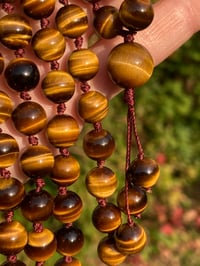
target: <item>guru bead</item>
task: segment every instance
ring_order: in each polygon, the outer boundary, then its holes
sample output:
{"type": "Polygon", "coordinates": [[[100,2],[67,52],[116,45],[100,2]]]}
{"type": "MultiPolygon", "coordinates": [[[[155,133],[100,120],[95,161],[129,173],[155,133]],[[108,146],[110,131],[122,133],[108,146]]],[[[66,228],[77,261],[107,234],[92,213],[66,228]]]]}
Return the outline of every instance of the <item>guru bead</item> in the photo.
{"type": "Polygon", "coordinates": [[[7,120],[9,118],[10,118],[13,108],[13,103],[9,96],[6,93],[2,91],[0,91],[0,124],[7,120]]]}
{"type": "Polygon", "coordinates": [[[120,86],[124,88],[132,88],[141,86],[147,82],[151,76],[154,68],[153,60],[150,54],[147,49],[138,43],[134,42],[135,43],[122,43],[113,48],[110,53],[108,59],[107,67],[108,73],[113,82],[120,86]]]}
{"type": "Polygon", "coordinates": [[[69,259],[71,259],[70,263],[68,260],[67,262],[65,257],[63,258],[61,258],[57,261],[56,262],[54,265],[55,266],[81,266],[81,262],[77,259],[72,257],[69,259]]]}

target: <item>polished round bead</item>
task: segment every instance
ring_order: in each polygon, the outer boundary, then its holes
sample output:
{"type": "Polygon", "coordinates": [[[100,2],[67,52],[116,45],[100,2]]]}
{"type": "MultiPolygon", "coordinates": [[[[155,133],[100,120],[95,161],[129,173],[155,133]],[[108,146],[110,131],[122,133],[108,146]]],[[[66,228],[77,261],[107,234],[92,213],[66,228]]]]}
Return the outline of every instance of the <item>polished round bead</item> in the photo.
{"type": "Polygon", "coordinates": [[[72,184],[77,180],[80,175],[80,167],[79,163],[72,155],[66,156],[60,155],[56,155],[54,161],[54,166],[52,170],[52,172],[51,179],[57,184],[61,186],[68,186],[72,184]]]}
{"type": "Polygon", "coordinates": [[[114,237],[110,235],[105,237],[100,241],[97,249],[98,255],[101,260],[101,261],[107,265],[113,266],[114,265],[118,265],[122,263],[123,263],[126,258],[126,255],[121,253],[117,248],[116,245],[114,237]]]}
{"type": "Polygon", "coordinates": [[[54,10],[55,6],[55,0],[21,0],[21,5],[23,6],[24,12],[26,15],[34,19],[38,20],[44,18],[46,18],[50,16],[54,10]]]}
{"type": "Polygon", "coordinates": [[[30,136],[36,134],[42,130],[45,126],[47,122],[47,118],[46,113],[43,107],[39,104],[35,102],[30,101],[26,101],[21,103],[15,108],[15,109],[12,114],[12,120],[14,124],[16,129],[21,133],[30,136]]]}
{"type": "Polygon", "coordinates": [[[52,170],[54,163],[54,157],[51,151],[46,146],[40,145],[34,145],[36,146],[31,146],[26,149],[23,153],[20,159],[21,168],[26,175],[33,178],[38,177],[43,177],[50,174],[52,170]]]}
{"type": "Polygon", "coordinates": [[[28,233],[28,242],[24,249],[25,252],[27,256],[31,259],[35,261],[45,261],[48,259],[52,256],[53,256],[56,251],[57,242],[53,232],[46,228],[42,228],[44,229],[40,232],[37,232],[33,231],[28,233]]]}
{"type": "Polygon", "coordinates": [[[26,58],[16,58],[9,63],[5,70],[5,78],[9,87],[16,91],[20,92],[25,91],[29,91],[35,88],[38,84],[40,77],[39,71],[35,63],[32,61],[26,58]]]}
{"type": "Polygon", "coordinates": [[[54,203],[53,198],[50,193],[44,190],[36,191],[37,190],[32,190],[28,192],[28,193],[21,204],[21,210],[24,217],[28,220],[32,222],[36,222],[48,220],[47,219],[52,215],[53,211],[54,203]]]}
{"type": "Polygon", "coordinates": [[[32,29],[30,24],[28,20],[24,17],[18,14],[9,14],[5,16],[3,16],[0,20],[0,40],[3,45],[10,49],[17,49],[26,47],[30,42],[32,37],[32,29]]]}
{"type": "Polygon", "coordinates": [[[20,222],[16,221],[12,221],[10,222],[4,222],[0,223],[0,253],[6,255],[16,254],[23,250],[25,246],[27,243],[28,235],[27,237],[27,232],[25,228],[20,222]]]}
{"type": "Polygon", "coordinates": [[[18,144],[14,138],[8,134],[6,133],[0,133],[0,168],[6,168],[14,164],[19,154],[19,148],[18,144]]]}
{"type": "Polygon", "coordinates": [[[104,160],[108,158],[113,152],[115,147],[115,143],[113,138],[109,132],[103,129],[100,131],[92,130],[85,135],[83,141],[83,148],[85,152],[88,157],[94,160],[104,160]]]}
{"type": "Polygon", "coordinates": [[[78,219],[80,217],[83,206],[81,198],[76,193],[71,191],[67,191],[66,195],[63,195],[59,194],[55,197],[54,202],[54,209],[53,211],[55,218],[63,223],[71,223],[78,219]]]}
{"type": "Polygon", "coordinates": [[[78,50],[74,50],[70,55],[68,61],[68,69],[71,74],[73,77],[82,81],[86,81],[92,79],[97,73],[99,69],[99,60],[96,54],[88,49],[80,49],[78,50]]]}
{"type": "Polygon", "coordinates": [[[52,28],[45,28],[36,32],[32,40],[32,47],[36,55],[41,59],[48,62],[52,61],[57,60],[61,58],[65,51],[66,44],[65,40],[63,36],[59,31],[52,28]]]}
{"type": "Polygon", "coordinates": [[[95,197],[100,198],[106,198],[110,196],[115,192],[117,185],[117,179],[115,173],[110,169],[104,166],[105,167],[96,167],[91,170],[87,175],[86,177],[86,181],[85,181],[88,192],[95,197]]]}
{"type": "Polygon", "coordinates": [[[146,48],[139,44],[135,42],[131,43],[122,43],[113,48],[109,55],[108,60],[107,68],[109,76],[113,81],[115,83],[121,87],[126,88],[131,88],[138,87],[144,85],[148,81],[151,76],[153,71],[154,65],[152,57],[146,48]]]}
{"type": "Polygon", "coordinates": [[[84,237],[82,231],[78,228],[73,225],[73,226],[68,227],[64,227],[60,229],[56,232],[57,246],[57,251],[61,254],[65,256],[72,256],[76,254],[80,251],[83,246],[84,242],[84,237]]]}
{"type": "Polygon", "coordinates": [[[115,232],[115,238],[117,249],[122,253],[128,255],[132,255],[141,251],[144,247],[147,241],[147,237],[145,232],[143,228],[139,225],[135,223],[133,226],[131,226],[127,224],[123,224],[120,226],[118,228],[115,232]]]}
{"type": "Polygon", "coordinates": [[[79,114],[86,122],[93,123],[99,122],[105,118],[108,112],[108,104],[109,106],[108,100],[104,95],[96,91],[89,91],[86,93],[82,94],[79,100],[78,104],[78,108],[79,114]]]}
{"type": "Polygon", "coordinates": [[[48,99],[55,103],[60,103],[67,102],[73,96],[75,89],[75,82],[71,75],[68,73],[64,71],[58,70],[54,70],[50,72],[49,72],[43,80],[42,83],[42,88],[45,95],[48,99]]]}
{"type": "Polygon", "coordinates": [[[9,96],[4,92],[2,91],[0,91],[0,124],[4,122],[5,121],[10,118],[13,108],[13,103],[9,96]]]}
{"type": "Polygon", "coordinates": [[[150,158],[146,157],[142,158],[144,159],[137,159],[132,162],[129,168],[127,173],[129,182],[134,185],[143,187],[148,189],[155,185],[158,179],[160,174],[160,170],[158,165],[156,161],[150,158]]]}
{"type": "Polygon", "coordinates": [[[0,74],[3,72],[4,68],[4,59],[1,53],[0,54],[0,74]]]}
{"type": "Polygon", "coordinates": [[[49,141],[53,146],[58,148],[61,147],[69,147],[75,144],[79,136],[80,132],[79,126],[76,120],[71,116],[63,114],[64,115],[57,115],[52,118],[49,122],[47,126],[47,136],[49,141]]]}
{"type": "Polygon", "coordinates": [[[54,266],[81,266],[81,263],[78,259],[71,257],[71,261],[69,262],[70,261],[66,261],[65,257],[63,258],[62,258],[55,262],[54,266]]]}
{"type": "Polygon", "coordinates": [[[86,12],[80,7],[76,5],[72,4],[70,4],[63,7],[57,12],[56,17],[55,19],[58,30],[65,36],[71,38],[76,38],[82,35],[87,30],[88,26],[88,21],[86,12]]]}
{"type": "Polygon", "coordinates": [[[154,15],[153,6],[152,8],[151,1],[149,0],[124,0],[121,5],[119,11],[119,16],[124,26],[130,30],[137,31],[142,30],[148,27],[151,23],[153,19],[154,15]]]}
{"type": "Polygon", "coordinates": [[[3,266],[25,266],[27,265],[22,262],[23,261],[18,260],[15,262],[11,262],[7,261],[0,265],[3,266]]]}

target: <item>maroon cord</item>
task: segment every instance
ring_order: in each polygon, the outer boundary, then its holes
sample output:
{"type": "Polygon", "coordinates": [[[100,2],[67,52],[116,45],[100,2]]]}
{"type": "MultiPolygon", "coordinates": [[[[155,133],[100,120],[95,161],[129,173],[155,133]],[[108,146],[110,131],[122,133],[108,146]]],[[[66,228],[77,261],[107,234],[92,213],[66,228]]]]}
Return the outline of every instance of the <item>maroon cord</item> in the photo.
{"type": "Polygon", "coordinates": [[[35,182],[36,184],[36,190],[35,188],[36,192],[40,192],[42,189],[44,185],[45,187],[45,182],[43,178],[38,177],[35,182]]]}
{"type": "Polygon", "coordinates": [[[72,261],[72,257],[70,256],[65,256],[65,259],[64,259],[67,264],[71,263],[72,261]]]}
{"type": "Polygon", "coordinates": [[[60,195],[64,195],[62,196],[67,195],[67,188],[64,186],[59,186],[58,191],[59,196],[60,195]]]}
{"type": "Polygon", "coordinates": [[[7,261],[14,264],[15,263],[17,262],[17,256],[13,254],[12,255],[8,255],[7,257],[7,261]]]}
{"type": "Polygon", "coordinates": [[[3,169],[0,169],[0,176],[2,176],[4,178],[10,178],[11,176],[11,172],[5,168],[1,168],[3,169]]]}

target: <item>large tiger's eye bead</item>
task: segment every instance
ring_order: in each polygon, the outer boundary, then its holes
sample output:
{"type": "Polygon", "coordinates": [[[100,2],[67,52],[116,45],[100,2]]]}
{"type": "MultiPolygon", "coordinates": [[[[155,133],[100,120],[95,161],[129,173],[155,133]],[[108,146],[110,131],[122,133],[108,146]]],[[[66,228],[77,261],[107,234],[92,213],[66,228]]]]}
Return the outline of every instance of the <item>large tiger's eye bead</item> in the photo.
{"type": "Polygon", "coordinates": [[[72,257],[71,260],[71,262],[66,262],[65,258],[62,258],[57,261],[56,262],[54,265],[55,266],[81,266],[81,262],[75,258],[72,257]]]}
{"type": "Polygon", "coordinates": [[[20,159],[21,167],[25,174],[30,177],[34,178],[40,176],[42,177],[50,174],[52,170],[54,163],[54,157],[51,151],[46,146],[40,145],[34,145],[36,146],[32,146],[28,147],[22,155],[20,159]]]}
{"type": "Polygon", "coordinates": [[[45,261],[51,257],[56,251],[56,245],[57,247],[56,239],[53,232],[46,228],[43,228],[42,232],[37,232],[33,231],[28,233],[28,242],[24,249],[25,252],[27,256],[31,259],[35,261],[45,261]]]}
{"type": "Polygon", "coordinates": [[[85,135],[83,141],[83,148],[87,156],[94,160],[104,160],[110,156],[113,152],[115,147],[115,143],[113,138],[109,132],[103,129],[100,131],[92,130],[85,135]]]}
{"type": "Polygon", "coordinates": [[[20,222],[16,221],[12,221],[8,223],[6,222],[4,222],[0,223],[0,253],[5,255],[16,254],[23,250],[25,246],[27,243],[27,238],[28,238],[26,229],[25,228],[20,222]]]}
{"type": "Polygon", "coordinates": [[[37,20],[44,18],[46,18],[50,16],[54,10],[55,6],[55,0],[21,0],[21,3],[23,7],[24,11],[25,14],[30,17],[37,20]]]}
{"type": "Polygon", "coordinates": [[[22,262],[23,261],[18,260],[15,262],[11,262],[7,261],[0,265],[3,266],[25,266],[27,265],[22,262]]]}
{"type": "Polygon", "coordinates": [[[114,83],[124,88],[132,88],[141,86],[147,82],[151,76],[154,68],[153,60],[150,54],[147,49],[138,43],[134,42],[135,43],[122,43],[113,48],[109,55],[108,60],[107,68],[109,76],[110,76],[114,83]]]}
{"type": "Polygon", "coordinates": [[[27,135],[32,135],[36,134],[42,130],[45,126],[47,121],[47,117],[45,111],[41,105],[35,102],[30,101],[27,101],[20,103],[13,112],[12,115],[12,120],[17,130],[21,133],[27,135]]]}
{"type": "Polygon", "coordinates": [[[77,160],[72,156],[71,155],[67,157],[66,156],[58,155],[55,158],[54,162],[54,166],[52,170],[52,172],[51,179],[57,184],[61,186],[68,186],[74,183],[78,178],[80,174],[80,166],[77,160]]]}
{"type": "Polygon", "coordinates": [[[28,20],[24,17],[18,14],[9,14],[5,16],[3,16],[0,20],[0,40],[3,45],[10,49],[16,49],[23,48],[29,44],[31,40],[32,36],[32,30],[28,20]]]}
{"type": "Polygon", "coordinates": [[[0,133],[0,168],[6,168],[14,164],[19,154],[19,148],[18,144],[14,138],[8,134],[4,133],[0,133]]]}
{"type": "Polygon", "coordinates": [[[12,60],[9,64],[5,70],[5,76],[8,86],[14,90],[19,92],[32,90],[36,87],[39,81],[40,77],[39,71],[35,63],[28,59],[24,58],[17,58],[13,60],[12,60]]]}
{"type": "Polygon", "coordinates": [[[142,158],[144,159],[137,159],[132,162],[128,170],[128,178],[131,184],[138,186],[140,186],[148,189],[155,185],[159,177],[160,173],[159,167],[156,161],[150,158],[146,157],[142,158]]]}
{"type": "Polygon", "coordinates": [[[66,102],[73,96],[75,89],[75,84],[74,80],[70,74],[66,72],[58,70],[54,70],[54,71],[49,72],[44,79],[42,83],[42,88],[45,95],[48,99],[55,103],[59,103],[66,102]]]}
{"type": "Polygon", "coordinates": [[[65,50],[66,44],[65,40],[62,34],[58,31],[52,28],[45,28],[36,32],[32,40],[32,46],[35,53],[39,58],[43,60],[48,62],[52,61],[57,60],[63,56],[65,50]]]}
{"type": "Polygon", "coordinates": [[[49,122],[47,126],[47,136],[50,143],[54,146],[58,148],[61,147],[69,147],[73,145],[77,140],[79,136],[80,132],[80,130],[77,122],[72,116],[66,115],[62,114],[64,115],[57,115],[52,118],[49,122]]]}
{"type": "Polygon", "coordinates": [[[86,186],[89,193],[95,197],[100,198],[106,198],[112,195],[116,189],[117,185],[117,179],[115,173],[110,169],[106,167],[95,167],[87,174],[86,179],[86,186]]]}
{"type": "Polygon", "coordinates": [[[71,53],[68,60],[68,69],[71,74],[73,77],[82,81],[86,81],[91,79],[97,74],[99,67],[99,60],[95,53],[91,51],[88,49],[78,49],[80,50],[76,50],[71,53]]]}
{"type": "Polygon", "coordinates": [[[149,26],[151,23],[153,19],[154,15],[153,8],[150,0],[124,0],[121,5],[119,11],[119,16],[124,26],[130,30],[137,31],[142,30],[149,26]]]}
{"type": "Polygon", "coordinates": [[[65,36],[71,38],[76,38],[80,36],[87,30],[88,26],[88,22],[87,15],[84,10],[80,7],[76,5],[72,4],[70,4],[61,8],[56,15],[55,19],[58,30],[65,36]]]}
{"type": "Polygon", "coordinates": [[[96,91],[89,91],[89,92],[82,94],[79,100],[78,107],[79,114],[86,122],[93,123],[99,122],[105,118],[108,112],[108,99],[102,94],[96,91]]]}
{"type": "Polygon", "coordinates": [[[127,224],[123,224],[120,226],[118,228],[115,232],[115,238],[117,249],[122,253],[127,255],[131,255],[139,252],[143,249],[146,243],[147,239],[146,233],[145,232],[143,228],[139,225],[135,223],[133,226],[131,226],[127,224]]]}
{"type": "Polygon", "coordinates": [[[76,193],[71,191],[67,191],[66,195],[61,195],[59,194],[55,197],[54,202],[55,206],[53,211],[55,218],[63,223],[71,223],[78,219],[80,216],[82,209],[83,206],[81,198],[76,193]]]}
{"type": "Polygon", "coordinates": [[[4,68],[4,59],[1,53],[0,54],[0,74],[3,72],[4,68]]]}
{"type": "Polygon", "coordinates": [[[9,118],[10,118],[13,108],[13,103],[9,96],[6,93],[2,91],[0,91],[0,124],[7,120],[9,118]]]}

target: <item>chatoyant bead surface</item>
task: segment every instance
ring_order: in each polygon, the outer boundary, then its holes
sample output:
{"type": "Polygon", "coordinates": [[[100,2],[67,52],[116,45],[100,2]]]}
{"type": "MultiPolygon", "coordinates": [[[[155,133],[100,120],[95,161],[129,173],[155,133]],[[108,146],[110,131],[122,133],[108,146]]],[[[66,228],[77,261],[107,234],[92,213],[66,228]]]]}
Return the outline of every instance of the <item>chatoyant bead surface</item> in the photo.
{"type": "Polygon", "coordinates": [[[109,106],[108,100],[104,95],[96,91],[89,91],[86,93],[82,94],[79,100],[78,104],[78,108],[79,114],[86,122],[93,123],[99,122],[105,118],[108,112],[108,104],[109,106]]]}
{"type": "Polygon", "coordinates": [[[13,103],[9,96],[4,92],[2,91],[0,91],[0,124],[2,123],[11,117],[12,109],[13,111],[13,103]]]}
{"type": "Polygon", "coordinates": [[[75,84],[74,80],[70,74],[64,71],[58,70],[54,70],[50,72],[49,72],[43,80],[42,83],[42,88],[45,95],[48,99],[55,103],[59,103],[66,102],[73,96],[75,89],[75,84]]]}
{"type": "Polygon", "coordinates": [[[51,28],[45,28],[36,32],[32,39],[32,47],[36,55],[41,59],[48,62],[52,61],[57,60],[62,57],[64,53],[66,45],[65,40],[63,36],[58,30],[51,28]]]}
{"type": "Polygon", "coordinates": [[[0,54],[0,74],[3,72],[4,68],[4,59],[1,53],[0,54]]]}
{"type": "Polygon", "coordinates": [[[151,76],[153,71],[154,65],[152,57],[146,48],[139,44],[135,42],[131,43],[122,43],[113,48],[110,53],[108,59],[107,67],[108,73],[110,77],[113,81],[115,83],[121,87],[126,88],[131,88],[138,87],[144,85],[148,81],[151,76]]]}
{"type": "Polygon", "coordinates": [[[45,126],[47,122],[47,118],[46,113],[43,107],[39,104],[35,102],[31,101],[25,101],[21,103],[14,109],[14,110],[12,114],[12,120],[14,124],[16,129],[21,133],[27,135],[32,135],[36,134],[42,130],[45,126]]]}
{"type": "Polygon", "coordinates": [[[121,5],[119,11],[119,16],[124,26],[130,30],[137,31],[142,30],[149,26],[151,23],[153,19],[154,15],[153,8],[150,0],[124,0],[121,5]]]}
{"type": "Polygon", "coordinates": [[[0,40],[3,45],[10,49],[17,49],[26,47],[30,42],[32,37],[32,29],[30,24],[28,20],[24,17],[18,14],[9,14],[5,16],[3,16],[0,20],[0,40]]]}
{"type": "Polygon", "coordinates": [[[70,4],[63,7],[57,12],[56,17],[55,19],[58,30],[65,36],[71,38],[76,38],[80,36],[87,30],[88,26],[88,21],[86,12],[80,7],[76,5],[72,4],[70,4]]]}
{"type": "Polygon", "coordinates": [[[3,266],[25,266],[27,265],[22,262],[23,261],[18,260],[15,262],[11,262],[7,261],[0,265],[3,266]]]}
{"type": "Polygon", "coordinates": [[[56,262],[54,265],[55,266],[81,266],[81,263],[78,259],[71,257],[71,261],[70,262],[65,260],[65,256],[64,258],[61,258],[57,261],[56,262]]]}

